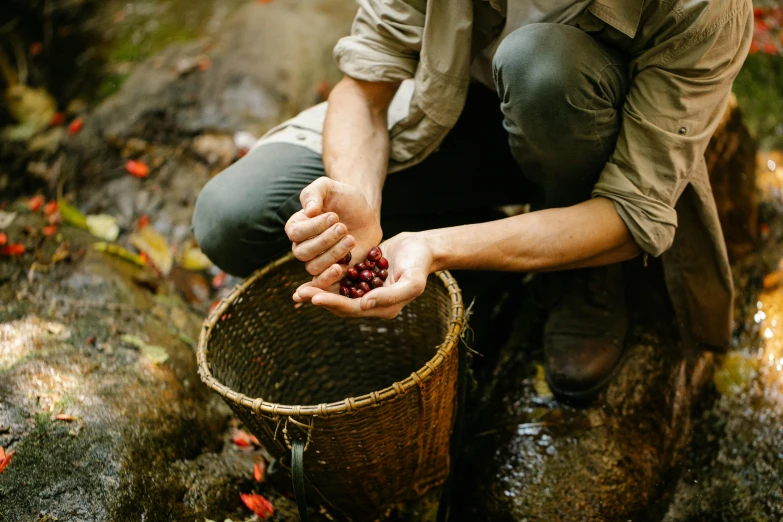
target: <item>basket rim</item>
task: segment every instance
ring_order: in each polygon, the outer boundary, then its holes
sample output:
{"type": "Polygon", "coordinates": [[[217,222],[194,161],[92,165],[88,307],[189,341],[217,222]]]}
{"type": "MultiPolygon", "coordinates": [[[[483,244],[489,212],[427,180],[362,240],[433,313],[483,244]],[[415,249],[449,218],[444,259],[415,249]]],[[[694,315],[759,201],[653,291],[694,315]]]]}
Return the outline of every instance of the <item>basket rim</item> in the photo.
{"type": "Polygon", "coordinates": [[[465,313],[460,290],[455,279],[448,271],[438,271],[434,273],[448,290],[451,301],[451,307],[447,333],[443,342],[437,346],[434,356],[419,369],[403,380],[394,382],[388,387],[356,397],[350,397],[341,401],[314,405],[290,405],[268,402],[261,398],[252,398],[233,390],[216,379],[211,373],[207,360],[209,339],[213,329],[220,318],[248,287],[277,267],[294,259],[293,253],[289,253],[257,270],[243,281],[236,285],[229,295],[223,298],[208,316],[202,325],[197,350],[198,371],[202,381],[211,389],[221,395],[224,399],[253,410],[256,414],[265,413],[276,416],[324,416],[334,414],[351,413],[361,409],[378,406],[385,401],[404,395],[412,389],[419,386],[455,352],[465,321],[465,313]]]}

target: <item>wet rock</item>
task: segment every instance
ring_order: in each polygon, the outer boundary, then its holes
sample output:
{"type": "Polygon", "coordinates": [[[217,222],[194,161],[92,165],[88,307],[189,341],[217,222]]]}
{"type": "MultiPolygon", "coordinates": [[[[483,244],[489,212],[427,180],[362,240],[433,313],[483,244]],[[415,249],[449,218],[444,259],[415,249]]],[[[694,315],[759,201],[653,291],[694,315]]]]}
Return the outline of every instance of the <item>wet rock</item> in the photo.
{"type": "Polygon", "coordinates": [[[210,165],[222,169],[228,166],[235,158],[237,154],[237,150],[232,136],[208,133],[195,137],[192,146],[194,152],[203,159],[210,165]]]}
{"type": "MultiPolygon", "coordinates": [[[[0,477],[0,520],[37,520],[45,515],[52,520],[115,521],[221,519],[242,512],[237,491],[251,484],[253,457],[226,443],[230,413],[220,398],[206,389],[198,378],[192,342],[197,336],[202,319],[168,291],[156,296],[132,283],[131,278],[139,269],[130,263],[88,249],[86,257],[77,265],[59,264],[51,272],[38,275],[30,285],[18,273],[0,287],[0,435],[0,446],[17,453],[0,477]],[[126,333],[164,349],[168,359],[157,364],[134,345],[123,340],[126,333]]],[[[90,238],[83,232],[66,227],[62,229],[75,248],[89,247],[90,238]]]]}
{"type": "MultiPolygon", "coordinates": [[[[648,280],[630,294],[641,297],[633,301],[634,325],[625,363],[605,392],[587,407],[574,408],[554,400],[541,376],[538,310],[528,295],[511,336],[501,350],[491,378],[479,376],[480,401],[470,409],[477,413],[466,439],[467,450],[459,465],[461,482],[455,510],[467,516],[458,520],[539,521],[564,520],[596,521],[619,520],[656,520],[655,513],[666,508],[659,503],[665,481],[681,462],[690,441],[692,405],[710,375],[711,357],[706,354],[686,360],[678,347],[671,313],[665,299],[648,280]]],[[[657,279],[649,271],[628,279],[636,280],[657,279]]]]}

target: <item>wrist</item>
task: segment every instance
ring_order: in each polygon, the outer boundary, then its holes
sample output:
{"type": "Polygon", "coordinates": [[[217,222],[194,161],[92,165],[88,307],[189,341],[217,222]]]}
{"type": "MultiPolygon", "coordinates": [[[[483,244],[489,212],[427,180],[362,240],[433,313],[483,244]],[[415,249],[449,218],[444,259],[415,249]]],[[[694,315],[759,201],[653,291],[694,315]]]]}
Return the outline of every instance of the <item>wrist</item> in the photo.
{"type": "Polygon", "coordinates": [[[432,260],[430,268],[430,273],[443,270],[448,270],[450,267],[450,261],[452,249],[449,244],[448,237],[445,233],[445,229],[434,229],[415,233],[420,241],[424,242],[430,250],[432,256],[432,260]]]}

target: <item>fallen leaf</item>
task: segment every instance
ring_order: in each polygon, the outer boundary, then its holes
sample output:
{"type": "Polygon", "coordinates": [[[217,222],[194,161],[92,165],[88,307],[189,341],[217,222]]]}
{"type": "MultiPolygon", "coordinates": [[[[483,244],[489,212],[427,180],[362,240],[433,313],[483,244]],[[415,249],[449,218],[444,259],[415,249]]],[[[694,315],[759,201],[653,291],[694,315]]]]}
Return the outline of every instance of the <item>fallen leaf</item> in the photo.
{"type": "Polygon", "coordinates": [[[4,229],[9,227],[15,219],[17,215],[15,212],[10,212],[0,211],[0,229],[4,229]]]}
{"type": "Polygon", "coordinates": [[[536,375],[533,383],[533,387],[537,395],[542,398],[550,398],[554,396],[546,380],[545,375],[545,370],[542,364],[536,364],[536,375]]]}
{"type": "Polygon", "coordinates": [[[148,226],[136,231],[130,235],[129,239],[131,244],[140,251],[146,254],[154,267],[165,276],[170,273],[173,263],[173,258],[168,244],[165,238],[152,227],[148,226]]]}
{"type": "Polygon", "coordinates": [[[245,431],[240,429],[234,431],[232,438],[232,442],[238,446],[244,448],[251,447],[252,445],[249,434],[245,431]]]}
{"type": "Polygon", "coordinates": [[[87,230],[88,228],[85,216],[75,207],[63,199],[58,199],[57,203],[60,215],[65,222],[75,227],[87,230]]]}
{"type": "Polygon", "coordinates": [[[0,250],[0,254],[10,256],[19,256],[25,253],[26,248],[23,244],[17,243],[12,243],[5,246],[0,250]]]}
{"type": "Polygon", "coordinates": [[[66,414],[58,414],[55,416],[55,420],[64,421],[73,421],[77,419],[75,416],[66,414]]]}
{"type": "Polygon", "coordinates": [[[150,170],[147,164],[141,161],[133,160],[128,160],[125,165],[126,171],[130,174],[136,177],[141,178],[146,178],[149,174],[150,170]]]}
{"type": "Polygon", "coordinates": [[[83,128],[84,122],[83,118],[79,117],[72,121],[68,128],[68,134],[73,135],[77,134],[83,128]]]}
{"type": "Polygon", "coordinates": [[[51,260],[51,264],[53,265],[57,263],[68,259],[71,257],[70,246],[70,242],[66,240],[62,241],[53,254],[51,260]]]}
{"type": "Polygon", "coordinates": [[[254,470],[253,474],[254,478],[257,482],[262,482],[265,468],[265,464],[262,462],[256,462],[254,466],[254,470]]]}
{"type": "Polygon", "coordinates": [[[45,204],[43,208],[44,215],[48,216],[53,214],[54,213],[58,210],[58,203],[55,201],[51,201],[45,204]]]}
{"type": "Polygon", "coordinates": [[[146,266],[144,259],[140,256],[129,251],[123,247],[105,242],[97,242],[93,244],[93,249],[97,251],[107,253],[137,265],[137,266],[142,267],[146,266]]]}
{"type": "Polygon", "coordinates": [[[212,266],[212,262],[207,257],[200,249],[191,243],[187,243],[184,247],[179,261],[181,266],[187,270],[194,271],[200,271],[205,270],[212,266]]]}
{"type": "Polygon", "coordinates": [[[240,497],[244,504],[260,518],[265,519],[274,515],[274,507],[268,500],[261,495],[257,494],[248,494],[240,493],[240,497]]]}
{"type": "Polygon", "coordinates": [[[7,235],[4,233],[0,232],[0,246],[2,246],[6,244],[7,242],[7,235]]]}
{"type": "Polygon", "coordinates": [[[160,364],[168,360],[169,355],[165,348],[155,345],[150,345],[136,335],[125,334],[120,337],[121,341],[134,346],[137,347],[142,354],[156,364],[160,364]]]}
{"type": "Polygon", "coordinates": [[[59,228],[55,225],[46,225],[42,230],[43,235],[46,237],[50,237],[56,233],[58,229],[59,228]]]}
{"type": "Polygon", "coordinates": [[[102,214],[98,215],[88,215],[86,218],[87,229],[94,236],[105,241],[114,241],[118,238],[120,231],[116,218],[110,215],[102,214]]]}
{"type": "Polygon", "coordinates": [[[12,450],[6,453],[1,446],[0,448],[0,473],[2,473],[5,468],[10,464],[12,458],[16,451],[12,450]]]}
{"type": "Polygon", "coordinates": [[[36,195],[29,199],[27,205],[28,210],[32,212],[37,212],[44,205],[45,199],[43,195],[36,195]]]}
{"type": "Polygon", "coordinates": [[[65,113],[61,112],[56,112],[52,117],[50,124],[52,126],[58,126],[62,125],[65,121],[65,113]]]}
{"type": "Polygon", "coordinates": [[[780,285],[783,280],[783,272],[778,270],[766,275],[763,280],[763,287],[766,291],[774,288],[780,285]]]}
{"type": "Polygon", "coordinates": [[[198,304],[205,302],[210,298],[211,288],[206,279],[199,273],[189,271],[180,266],[176,265],[171,270],[169,276],[175,286],[189,303],[198,304]]]}

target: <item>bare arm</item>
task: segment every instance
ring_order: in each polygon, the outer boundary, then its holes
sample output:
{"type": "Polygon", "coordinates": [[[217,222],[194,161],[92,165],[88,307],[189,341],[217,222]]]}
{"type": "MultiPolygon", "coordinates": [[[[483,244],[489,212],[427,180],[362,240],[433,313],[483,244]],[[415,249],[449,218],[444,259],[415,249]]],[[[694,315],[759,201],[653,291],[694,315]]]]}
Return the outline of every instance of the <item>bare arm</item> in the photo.
{"type": "Polygon", "coordinates": [[[422,232],[424,239],[433,246],[433,270],[450,269],[468,269],[514,271],[546,271],[604,265],[631,259],[639,254],[640,250],[609,199],[596,198],[570,207],[544,210],[492,222],[422,232]]]}
{"type": "Polygon", "coordinates": [[[335,87],[330,94],[328,108],[324,126],[323,142],[324,146],[323,159],[326,172],[331,179],[352,185],[361,191],[375,211],[380,214],[382,188],[386,177],[389,148],[389,137],[387,129],[387,113],[389,105],[399,86],[397,82],[364,82],[346,76],[335,87]]]}

